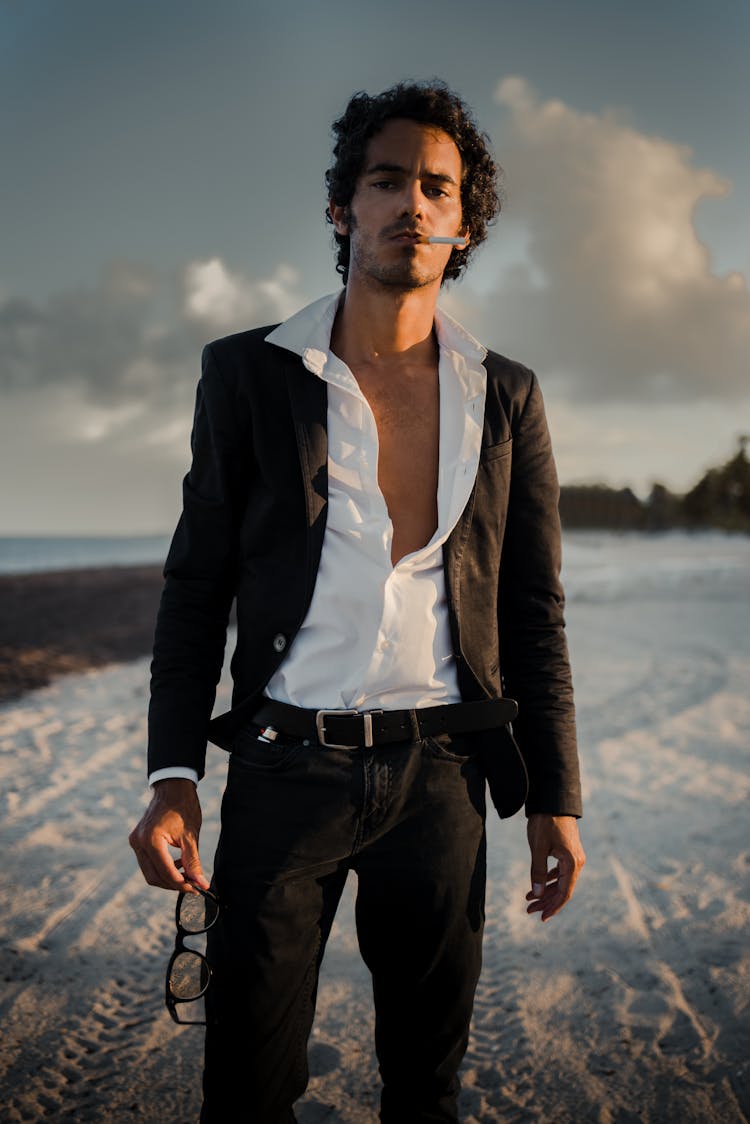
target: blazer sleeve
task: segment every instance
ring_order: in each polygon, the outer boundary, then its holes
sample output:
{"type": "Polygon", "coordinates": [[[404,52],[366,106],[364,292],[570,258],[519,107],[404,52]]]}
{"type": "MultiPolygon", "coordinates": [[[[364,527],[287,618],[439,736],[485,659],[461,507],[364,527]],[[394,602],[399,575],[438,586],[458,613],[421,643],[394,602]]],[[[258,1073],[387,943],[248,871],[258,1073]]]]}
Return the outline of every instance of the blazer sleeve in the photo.
{"type": "Polygon", "coordinates": [[[235,398],[223,381],[211,344],[202,353],[202,375],[198,386],[191,438],[192,464],[183,482],[183,508],[164,567],[164,583],[155,628],[149,712],[148,773],[170,766],[186,766],[204,774],[207,731],[223,663],[229,615],[236,587],[240,514],[243,506],[243,465],[247,465],[249,434],[241,432],[235,398]]]}
{"type": "Polygon", "coordinates": [[[499,634],[504,693],[518,701],[519,713],[513,729],[528,770],[530,784],[525,812],[580,816],[582,811],[572,683],[564,625],[564,596],[560,581],[561,534],[558,510],[559,488],[541,392],[536,377],[532,373],[528,394],[514,425],[510,494],[499,581],[499,634]]]}

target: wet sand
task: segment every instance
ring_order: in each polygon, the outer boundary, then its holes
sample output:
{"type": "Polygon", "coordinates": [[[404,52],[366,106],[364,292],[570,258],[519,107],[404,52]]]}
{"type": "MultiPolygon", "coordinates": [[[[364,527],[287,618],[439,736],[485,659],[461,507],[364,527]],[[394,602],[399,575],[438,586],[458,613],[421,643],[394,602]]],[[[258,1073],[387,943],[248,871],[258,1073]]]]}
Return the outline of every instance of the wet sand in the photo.
{"type": "MultiPolygon", "coordinates": [[[[462,1120],[466,1123],[545,1121],[556,1124],[651,1122],[727,1124],[750,1117],[750,839],[746,822],[750,786],[750,576],[740,569],[730,582],[705,581],[607,599],[573,599],[567,611],[577,690],[586,804],[582,832],[589,859],[573,903],[546,926],[524,914],[528,866],[524,819],[489,820],[489,878],[484,964],[462,1080],[462,1120]]],[[[148,655],[134,661],[65,676],[0,706],[0,806],[2,817],[0,1115],[3,1120],[146,1121],[161,1124],[198,1120],[201,1030],[173,1026],[163,1006],[163,974],[174,936],[173,897],[144,885],[125,838],[146,802],[144,757],[148,655]]],[[[352,915],[355,884],[350,884],[335,924],[324,967],[311,1051],[312,1082],[297,1114],[301,1124],[374,1124],[379,1090],[368,974],[358,957],[352,915]]],[[[205,814],[201,853],[210,869],[227,758],[213,748],[201,792],[205,814]]]]}
{"type": "Polygon", "coordinates": [[[77,569],[44,573],[0,576],[0,700],[18,697],[28,690],[47,685],[58,675],[133,659],[149,652],[153,638],[154,621],[162,585],[161,566],[77,569]]]}

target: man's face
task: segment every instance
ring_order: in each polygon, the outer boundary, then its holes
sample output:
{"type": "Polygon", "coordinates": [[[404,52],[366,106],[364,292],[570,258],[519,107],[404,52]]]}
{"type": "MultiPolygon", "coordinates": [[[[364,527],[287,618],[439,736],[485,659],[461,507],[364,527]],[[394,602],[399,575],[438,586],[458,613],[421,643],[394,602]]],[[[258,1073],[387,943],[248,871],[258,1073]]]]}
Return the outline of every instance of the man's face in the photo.
{"type": "Polygon", "coordinates": [[[442,130],[406,119],[392,119],[369,142],[363,167],[350,206],[346,208],[330,205],[336,231],[350,236],[350,279],[406,291],[440,281],[452,250],[448,246],[420,244],[416,235],[458,236],[467,233],[462,229],[461,186],[462,161],[455,142],[442,130]]]}

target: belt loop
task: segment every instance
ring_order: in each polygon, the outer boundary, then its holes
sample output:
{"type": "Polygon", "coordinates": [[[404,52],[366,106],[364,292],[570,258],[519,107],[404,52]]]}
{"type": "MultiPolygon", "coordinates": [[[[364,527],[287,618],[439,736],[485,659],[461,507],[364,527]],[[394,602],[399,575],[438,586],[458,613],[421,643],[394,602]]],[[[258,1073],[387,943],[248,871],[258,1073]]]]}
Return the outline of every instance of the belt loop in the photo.
{"type": "Polygon", "coordinates": [[[420,727],[418,712],[415,708],[408,711],[410,722],[412,739],[414,742],[423,740],[423,734],[420,727]]]}
{"type": "Polygon", "coordinates": [[[372,748],[373,743],[372,713],[368,712],[362,713],[364,732],[364,748],[372,748]]]}

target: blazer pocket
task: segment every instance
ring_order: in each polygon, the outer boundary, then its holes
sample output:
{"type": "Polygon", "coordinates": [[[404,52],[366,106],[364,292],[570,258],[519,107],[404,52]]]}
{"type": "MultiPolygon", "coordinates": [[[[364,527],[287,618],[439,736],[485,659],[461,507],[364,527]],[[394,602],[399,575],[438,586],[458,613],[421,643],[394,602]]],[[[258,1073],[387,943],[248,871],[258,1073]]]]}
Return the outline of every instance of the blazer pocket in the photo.
{"type": "Polygon", "coordinates": [[[480,453],[480,463],[484,463],[502,458],[511,454],[512,450],[513,438],[508,438],[507,440],[495,445],[484,447],[480,453]]]}

